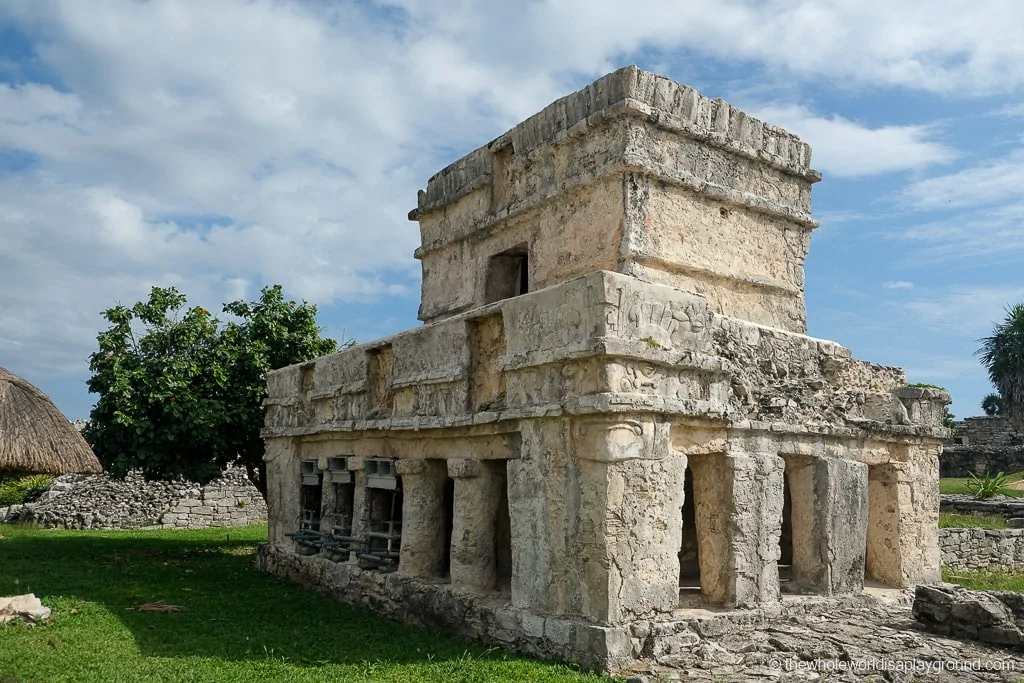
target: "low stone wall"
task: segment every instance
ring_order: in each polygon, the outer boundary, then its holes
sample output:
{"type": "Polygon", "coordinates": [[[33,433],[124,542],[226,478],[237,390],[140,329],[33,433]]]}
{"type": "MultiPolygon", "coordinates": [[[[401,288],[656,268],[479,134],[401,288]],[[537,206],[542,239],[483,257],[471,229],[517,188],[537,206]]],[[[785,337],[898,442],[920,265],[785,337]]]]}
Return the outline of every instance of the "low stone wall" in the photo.
{"type": "Polygon", "coordinates": [[[940,511],[945,512],[971,514],[986,514],[1000,516],[1006,519],[1017,517],[1024,517],[1024,498],[1012,498],[1001,496],[980,500],[968,495],[956,494],[941,494],[940,499],[940,511]]]}
{"type": "Polygon", "coordinates": [[[199,528],[247,525],[266,521],[267,509],[264,499],[248,478],[244,469],[233,468],[226,471],[222,477],[203,486],[183,481],[147,481],[139,472],[131,472],[123,479],[114,479],[106,475],[87,476],[73,475],[58,477],[38,501],[5,511],[0,509],[0,520],[32,523],[45,528],[100,529],[123,529],[149,527],[166,528],[199,528]]]}
{"type": "Polygon", "coordinates": [[[757,609],[717,610],[680,610],[660,621],[641,620],[609,627],[567,617],[549,617],[513,607],[507,595],[496,593],[476,594],[454,589],[449,583],[363,569],[354,563],[334,562],[321,555],[305,556],[264,543],[258,550],[256,568],[318,590],[336,600],[369,608],[378,613],[421,627],[452,632],[464,637],[478,639],[502,648],[545,658],[575,662],[584,668],[617,672],[641,662],[672,666],[698,659],[707,664],[715,652],[726,653],[716,642],[727,636],[772,627],[801,615],[834,614],[838,608],[873,610],[884,604],[910,606],[910,592],[892,589],[881,596],[865,593],[841,597],[801,596],[757,609]]]}
{"type": "Polygon", "coordinates": [[[1011,592],[979,591],[966,589],[958,586],[921,586],[916,587],[913,609],[913,617],[929,631],[962,639],[969,639],[1024,650],[1024,635],[1017,624],[1024,623],[1024,594],[1011,592]]]}
{"type": "Polygon", "coordinates": [[[992,530],[973,528],[939,528],[939,541],[943,568],[955,571],[983,571],[1024,572],[1024,529],[992,530]]]}

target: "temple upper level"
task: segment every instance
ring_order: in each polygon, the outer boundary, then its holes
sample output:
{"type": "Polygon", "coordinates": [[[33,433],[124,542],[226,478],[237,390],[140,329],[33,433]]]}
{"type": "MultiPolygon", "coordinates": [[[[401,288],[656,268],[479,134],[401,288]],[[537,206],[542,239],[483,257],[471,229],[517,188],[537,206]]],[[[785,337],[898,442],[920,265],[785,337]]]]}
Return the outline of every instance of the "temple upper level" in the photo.
{"type": "Polygon", "coordinates": [[[815,221],[811,218],[810,187],[822,177],[810,167],[810,145],[776,126],[754,119],[719,99],[709,99],[690,88],[634,67],[626,67],[560,99],[498,138],[458,160],[430,179],[409,219],[420,222],[421,244],[415,255],[422,261],[422,293],[419,316],[424,322],[437,321],[479,306],[564,282],[596,271],[612,271],[703,295],[714,312],[793,332],[805,333],[804,266],[815,221]]]}

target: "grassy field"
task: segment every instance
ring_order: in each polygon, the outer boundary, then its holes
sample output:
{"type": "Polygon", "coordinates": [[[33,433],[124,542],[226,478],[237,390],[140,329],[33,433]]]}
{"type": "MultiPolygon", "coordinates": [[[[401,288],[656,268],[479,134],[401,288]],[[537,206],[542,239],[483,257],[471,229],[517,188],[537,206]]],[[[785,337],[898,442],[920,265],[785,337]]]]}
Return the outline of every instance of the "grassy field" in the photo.
{"type": "Polygon", "coordinates": [[[1005,591],[1024,592],[1024,574],[1020,573],[985,572],[974,572],[952,571],[943,569],[943,580],[952,583],[958,584],[972,589],[1005,591]]]}
{"type": "Polygon", "coordinates": [[[976,514],[946,513],[942,512],[939,516],[939,528],[977,528],[998,530],[1007,528],[1005,518],[996,515],[976,514]]]}
{"type": "MultiPolygon", "coordinates": [[[[955,494],[972,495],[966,486],[970,480],[969,478],[941,478],[939,481],[939,489],[941,494],[955,494]]],[[[1024,497],[1024,490],[1004,489],[1003,494],[1009,497],[1024,497]]],[[[1019,472],[1008,475],[1008,483],[1012,483],[1024,479],[1024,472],[1019,472]]]]}
{"type": "Polygon", "coordinates": [[[38,530],[0,525],[0,595],[35,593],[54,612],[50,622],[30,628],[20,623],[0,628],[0,683],[75,681],[101,682],[282,681],[546,681],[555,682],[611,680],[580,673],[571,667],[520,658],[440,634],[413,629],[336,602],[282,580],[256,572],[252,566],[256,544],[265,538],[266,527],[193,531],[100,532],[38,530]],[[158,601],[186,608],[180,612],[139,611],[140,606],[158,601]]]}

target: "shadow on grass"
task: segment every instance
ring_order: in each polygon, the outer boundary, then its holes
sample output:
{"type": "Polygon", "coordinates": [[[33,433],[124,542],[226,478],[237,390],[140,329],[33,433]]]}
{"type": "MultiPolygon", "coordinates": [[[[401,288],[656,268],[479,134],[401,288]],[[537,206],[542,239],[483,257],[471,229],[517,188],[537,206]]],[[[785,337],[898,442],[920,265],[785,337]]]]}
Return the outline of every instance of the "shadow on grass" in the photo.
{"type": "Polygon", "coordinates": [[[435,662],[462,659],[503,659],[506,655],[457,638],[416,629],[377,616],[367,610],[351,607],[254,569],[254,554],[260,531],[251,529],[226,531],[117,533],[49,532],[0,526],[0,595],[33,592],[48,605],[57,604],[53,619],[57,628],[82,617],[71,614],[72,606],[81,615],[87,614],[89,602],[104,606],[128,629],[142,655],[162,657],[206,657],[226,660],[273,659],[298,665],[435,662]],[[183,612],[162,613],[139,611],[138,606],[156,601],[185,607],[183,612]]]}

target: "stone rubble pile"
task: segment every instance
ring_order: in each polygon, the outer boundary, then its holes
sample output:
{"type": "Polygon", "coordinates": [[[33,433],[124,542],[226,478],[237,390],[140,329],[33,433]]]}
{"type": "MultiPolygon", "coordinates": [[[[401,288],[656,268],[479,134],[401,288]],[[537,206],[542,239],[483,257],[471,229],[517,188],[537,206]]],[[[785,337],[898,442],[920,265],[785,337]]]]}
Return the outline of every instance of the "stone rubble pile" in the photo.
{"type": "Polygon", "coordinates": [[[1013,592],[985,591],[973,590],[951,585],[931,586],[921,585],[916,588],[913,609],[913,615],[924,627],[936,633],[964,639],[977,640],[1002,646],[1008,646],[1017,650],[1024,650],[1024,631],[1020,628],[1024,618],[1024,594],[1013,592]]]}
{"type": "Polygon", "coordinates": [[[869,601],[835,601],[833,609],[783,609],[776,618],[746,625],[740,617],[716,616],[700,620],[691,639],[673,652],[650,652],[653,661],[641,662],[622,674],[628,683],[651,683],[668,680],[743,683],[787,681],[853,681],[862,682],[959,681],[968,683],[1021,681],[1024,661],[1018,653],[980,643],[966,642],[926,632],[913,618],[908,593],[904,599],[869,601]]]}
{"type": "Polygon", "coordinates": [[[49,488],[37,501],[7,509],[0,508],[0,521],[30,523],[46,528],[63,527],[73,529],[124,529],[148,527],[195,528],[248,525],[266,520],[266,505],[260,493],[249,480],[244,469],[231,467],[218,479],[203,486],[187,481],[147,481],[140,472],[131,472],[123,479],[115,479],[105,474],[92,476],[68,475],[56,478],[49,488]]]}

